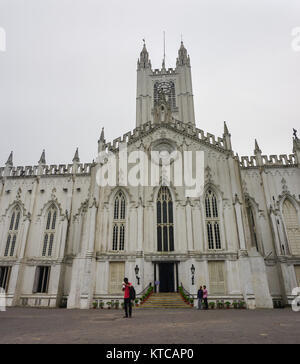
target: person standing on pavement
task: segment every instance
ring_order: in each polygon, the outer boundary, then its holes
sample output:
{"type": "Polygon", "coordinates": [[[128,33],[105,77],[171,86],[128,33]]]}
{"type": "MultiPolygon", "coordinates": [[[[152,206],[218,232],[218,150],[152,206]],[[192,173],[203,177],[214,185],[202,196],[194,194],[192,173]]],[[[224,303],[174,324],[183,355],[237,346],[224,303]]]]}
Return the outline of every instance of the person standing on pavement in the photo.
{"type": "Polygon", "coordinates": [[[128,280],[128,278],[124,278],[122,289],[124,292],[124,304],[125,314],[124,318],[131,318],[132,316],[132,305],[130,297],[130,288],[132,285],[128,280]]]}
{"type": "Polygon", "coordinates": [[[208,308],[208,292],[206,287],[204,284],[203,289],[203,298],[206,311],[208,308]]]}
{"type": "Polygon", "coordinates": [[[198,309],[201,310],[202,308],[203,292],[202,286],[200,286],[200,287],[197,294],[198,302],[198,309]]]}

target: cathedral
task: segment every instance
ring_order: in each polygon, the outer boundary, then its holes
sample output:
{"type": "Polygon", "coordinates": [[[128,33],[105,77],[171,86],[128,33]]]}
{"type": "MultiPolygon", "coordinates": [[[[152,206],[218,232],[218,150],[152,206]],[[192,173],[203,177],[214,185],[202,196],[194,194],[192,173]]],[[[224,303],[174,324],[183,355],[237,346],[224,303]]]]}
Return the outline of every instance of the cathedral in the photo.
{"type": "Polygon", "coordinates": [[[98,156],[92,163],[81,163],[77,149],[71,164],[47,165],[45,150],[35,166],[14,166],[12,152],[0,173],[0,286],[6,291],[7,306],[40,307],[60,307],[88,309],[96,302],[122,299],[122,283],[125,276],[134,284],[137,294],[152,284],[156,292],[177,292],[181,286],[194,297],[200,285],[207,285],[210,300],[245,301],[248,308],[271,308],[292,303],[292,289],[300,286],[300,141],[295,130],[292,142],[293,154],[264,156],[256,140],[253,155],[241,157],[232,150],[230,130],[225,122],[223,136],[217,137],[198,128],[195,120],[190,57],[181,41],[175,68],[166,69],[164,60],[161,69],[153,69],[144,43],[137,66],[136,128],[111,142],[106,141],[103,128],[98,141],[98,156]],[[152,152],[159,152],[157,183],[130,184],[121,171],[116,169],[116,184],[99,184],[99,173],[109,164],[109,158],[98,157],[104,155],[113,156],[118,163],[124,150],[127,156],[137,151],[150,159],[152,152]],[[170,178],[165,178],[161,154],[175,152],[202,152],[204,163],[192,162],[191,170],[203,169],[203,187],[201,193],[187,196],[185,187],[174,183],[174,174],[170,173],[170,178]]]}

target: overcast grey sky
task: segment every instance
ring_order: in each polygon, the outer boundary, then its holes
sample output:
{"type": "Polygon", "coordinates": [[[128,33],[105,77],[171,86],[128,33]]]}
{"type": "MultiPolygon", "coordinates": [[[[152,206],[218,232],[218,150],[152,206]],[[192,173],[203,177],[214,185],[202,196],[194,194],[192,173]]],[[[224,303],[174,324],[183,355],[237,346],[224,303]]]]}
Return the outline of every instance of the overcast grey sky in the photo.
{"type": "Polygon", "coordinates": [[[163,52],[163,30],[166,34],[167,67],[174,67],[182,33],[191,59],[196,120],[197,126],[220,137],[223,132],[223,121],[227,120],[232,137],[233,149],[241,155],[252,155],[256,137],[264,154],[292,153],[292,127],[300,128],[300,53],[292,50],[292,29],[300,26],[300,0],[162,0],[158,1],[132,0],[0,0],[0,27],[6,29],[7,51],[0,54],[0,166],[4,165],[11,150],[14,150],[14,165],[31,165],[36,164],[44,148],[48,164],[71,163],[76,147],[79,147],[81,162],[90,162],[96,155],[98,138],[103,125],[107,140],[112,140],[135,127],[136,63],[145,37],[153,68],[160,68],[163,52]]]}

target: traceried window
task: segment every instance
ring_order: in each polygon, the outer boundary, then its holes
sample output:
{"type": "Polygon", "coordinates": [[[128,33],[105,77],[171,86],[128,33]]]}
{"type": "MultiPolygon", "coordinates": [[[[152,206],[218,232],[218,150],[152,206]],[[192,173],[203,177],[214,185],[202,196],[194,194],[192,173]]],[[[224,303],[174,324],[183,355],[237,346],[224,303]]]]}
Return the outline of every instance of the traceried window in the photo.
{"type": "Polygon", "coordinates": [[[54,240],[56,230],[57,220],[57,209],[55,205],[51,205],[51,206],[47,212],[46,217],[46,226],[44,236],[43,245],[42,256],[48,256],[48,257],[52,256],[54,240]]]}
{"type": "Polygon", "coordinates": [[[4,256],[8,256],[12,257],[15,255],[17,238],[20,224],[21,214],[20,208],[17,205],[13,210],[9,226],[9,229],[6,244],[4,255],[4,256]]]}
{"type": "Polygon", "coordinates": [[[283,215],[286,229],[287,237],[292,255],[299,255],[300,257],[300,236],[299,219],[296,208],[293,205],[289,200],[285,200],[284,204],[283,205],[283,215]]]}
{"type": "Polygon", "coordinates": [[[161,100],[165,97],[167,102],[169,103],[171,110],[174,110],[176,107],[175,85],[173,81],[168,81],[170,82],[156,82],[154,85],[154,105],[159,105],[161,100]]]}
{"type": "Polygon", "coordinates": [[[205,195],[205,205],[206,223],[208,246],[209,249],[221,249],[220,227],[220,223],[218,207],[217,199],[215,194],[210,188],[205,195]]]}
{"type": "Polygon", "coordinates": [[[112,249],[116,251],[123,251],[125,246],[125,230],[126,220],[125,222],[126,216],[126,200],[124,195],[122,191],[118,192],[115,198],[114,204],[114,208],[113,231],[113,245],[112,249]]]}
{"type": "Polygon", "coordinates": [[[157,251],[174,251],[174,233],[173,204],[171,195],[169,190],[166,186],[161,187],[158,195],[157,204],[157,251]]]}
{"type": "Polygon", "coordinates": [[[259,250],[257,234],[257,230],[256,223],[252,207],[249,202],[248,200],[247,203],[247,212],[249,224],[250,231],[251,237],[252,246],[255,246],[257,250],[258,252],[259,250]]]}

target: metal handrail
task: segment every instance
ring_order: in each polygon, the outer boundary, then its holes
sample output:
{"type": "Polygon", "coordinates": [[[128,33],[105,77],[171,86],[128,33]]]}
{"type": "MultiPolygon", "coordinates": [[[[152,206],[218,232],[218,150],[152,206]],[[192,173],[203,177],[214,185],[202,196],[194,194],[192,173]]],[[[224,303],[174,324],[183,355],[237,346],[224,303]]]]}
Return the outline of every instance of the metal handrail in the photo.
{"type": "Polygon", "coordinates": [[[150,287],[152,287],[152,283],[150,282],[143,291],[142,291],[135,296],[143,296],[150,287]]]}
{"type": "Polygon", "coordinates": [[[184,287],[181,281],[181,287],[184,293],[184,294],[188,296],[188,298],[193,298],[194,300],[194,295],[187,291],[184,287]]]}

